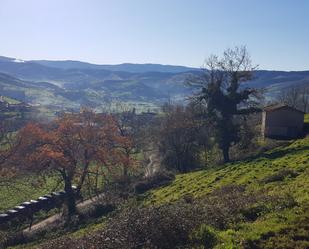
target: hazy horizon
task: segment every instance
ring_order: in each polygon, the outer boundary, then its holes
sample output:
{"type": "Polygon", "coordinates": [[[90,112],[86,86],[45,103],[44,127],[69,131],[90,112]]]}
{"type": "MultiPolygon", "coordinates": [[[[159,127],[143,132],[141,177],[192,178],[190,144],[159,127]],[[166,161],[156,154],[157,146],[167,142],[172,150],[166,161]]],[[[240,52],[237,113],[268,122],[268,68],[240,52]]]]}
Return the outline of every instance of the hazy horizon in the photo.
{"type": "MultiPolygon", "coordinates": [[[[51,60],[43,58],[32,59],[26,60],[22,58],[20,58],[4,55],[0,55],[1,58],[1,56],[5,57],[25,61],[64,61],[62,62],[69,61],[74,61],[91,64],[96,65],[113,65],[130,64],[143,65],[147,64],[152,65],[174,66],[193,68],[195,69],[199,68],[203,68],[202,66],[198,67],[190,66],[186,65],[172,64],[154,63],[150,62],[140,63],[128,62],[124,62],[115,64],[109,63],[99,64],[101,63],[95,63],[87,61],[83,61],[75,59],[51,59],[51,60]]],[[[283,70],[271,69],[267,69],[259,68],[259,67],[255,70],[266,71],[283,71],[287,72],[298,71],[309,71],[309,66],[308,69],[300,70],[283,70]]]]}

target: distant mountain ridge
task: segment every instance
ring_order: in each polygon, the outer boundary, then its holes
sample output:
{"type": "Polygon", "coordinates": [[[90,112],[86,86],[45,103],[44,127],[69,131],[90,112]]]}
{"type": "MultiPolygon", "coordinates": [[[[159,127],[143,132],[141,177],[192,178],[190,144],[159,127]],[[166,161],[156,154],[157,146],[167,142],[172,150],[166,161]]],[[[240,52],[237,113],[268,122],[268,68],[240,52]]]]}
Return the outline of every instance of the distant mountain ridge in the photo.
{"type": "Polygon", "coordinates": [[[92,69],[97,70],[122,71],[134,73],[159,72],[178,73],[190,71],[201,70],[199,68],[195,68],[183,66],[167,65],[148,63],[143,64],[131,63],[125,63],[112,65],[106,64],[94,64],[86,62],[71,60],[30,60],[26,61],[14,58],[0,56],[0,61],[11,62],[18,62],[33,63],[49,67],[67,70],[68,69],[92,69]]]}
{"type": "MultiPolygon", "coordinates": [[[[176,100],[183,102],[186,97],[191,94],[193,89],[187,86],[185,83],[188,77],[203,73],[201,69],[179,66],[152,64],[132,64],[128,63],[116,65],[99,65],[77,61],[56,61],[40,60],[24,61],[24,60],[0,56],[0,89],[0,93],[18,93],[17,96],[23,96],[22,91],[26,100],[31,103],[53,106],[57,109],[77,107],[81,105],[88,105],[95,108],[99,108],[107,104],[114,102],[124,102],[140,106],[143,108],[149,108],[157,106],[168,100],[176,100]]],[[[249,87],[266,88],[269,95],[273,95],[285,88],[295,85],[309,85],[309,71],[293,72],[259,70],[254,72],[254,79],[245,85],[249,87]]]]}
{"type": "Polygon", "coordinates": [[[39,60],[33,60],[32,62],[46,66],[51,67],[63,69],[93,69],[98,70],[100,69],[112,71],[122,71],[134,73],[158,72],[178,73],[198,70],[200,69],[188,67],[182,66],[167,65],[157,64],[153,64],[149,63],[143,64],[125,63],[113,65],[105,65],[93,64],[85,62],[68,60],[66,61],[61,61],[39,60]]]}

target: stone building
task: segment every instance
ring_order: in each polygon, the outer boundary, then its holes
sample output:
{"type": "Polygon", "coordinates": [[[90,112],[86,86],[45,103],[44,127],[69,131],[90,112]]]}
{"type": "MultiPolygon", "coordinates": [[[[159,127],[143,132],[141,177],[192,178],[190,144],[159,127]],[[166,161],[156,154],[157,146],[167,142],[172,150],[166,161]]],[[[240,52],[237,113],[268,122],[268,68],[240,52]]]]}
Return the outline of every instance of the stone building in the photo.
{"type": "Polygon", "coordinates": [[[262,134],[264,137],[277,138],[296,138],[303,134],[304,118],[304,112],[283,104],[278,105],[273,105],[265,107],[262,116],[262,134]]]}

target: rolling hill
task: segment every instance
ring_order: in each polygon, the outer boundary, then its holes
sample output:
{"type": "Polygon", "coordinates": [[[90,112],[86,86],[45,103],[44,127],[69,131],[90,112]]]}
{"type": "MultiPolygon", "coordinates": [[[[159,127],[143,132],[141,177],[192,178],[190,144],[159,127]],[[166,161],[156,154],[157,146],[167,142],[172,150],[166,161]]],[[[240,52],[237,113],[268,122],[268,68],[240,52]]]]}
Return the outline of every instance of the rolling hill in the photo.
{"type": "Polygon", "coordinates": [[[87,63],[85,62],[68,60],[64,61],[60,61],[38,60],[34,60],[30,61],[41,65],[62,69],[85,69],[106,70],[119,72],[120,71],[135,73],[156,72],[177,73],[181,73],[183,72],[200,70],[196,68],[191,68],[183,66],[164,65],[158,64],[152,64],[150,63],[144,64],[124,63],[116,65],[102,65],[87,63]]]}
{"type": "MultiPolygon", "coordinates": [[[[57,110],[61,109],[78,108],[82,105],[86,105],[100,110],[106,106],[119,102],[125,103],[135,107],[139,110],[152,109],[156,108],[168,100],[183,101],[185,97],[191,94],[193,90],[185,84],[187,77],[202,73],[200,69],[186,67],[154,64],[131,64],[129,63],[117,65],[99,65],[76,61],[49,61],[45,60],[29,61],[18,60],[18,59],[0,56],[0,74],[1,90],[0,94],[5,95],[9,93],[9,97],[23,96],[24,100],[30,103],[51,107],[57,110]]],[[[246,83],[246,86],[266,89],[268,97],[273,96],[282,90],[293,85],[309,85],[309,71],[295,72],[271,71],[260,70],[255,72],[255,78],[250,82],[246,83]]]]}

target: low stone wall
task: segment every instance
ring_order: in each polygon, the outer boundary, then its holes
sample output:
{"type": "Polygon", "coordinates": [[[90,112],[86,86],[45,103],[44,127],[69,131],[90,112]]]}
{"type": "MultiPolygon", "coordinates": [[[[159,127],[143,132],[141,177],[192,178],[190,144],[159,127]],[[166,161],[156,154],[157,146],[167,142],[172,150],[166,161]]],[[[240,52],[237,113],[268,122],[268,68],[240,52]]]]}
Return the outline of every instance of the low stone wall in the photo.
{"type": "MultiPolygon", "coordinates": [[[[44,210],[44,211],[48,211],[54,208],[61,207],[63,204],[66,197],[66,192],[64,191],[61,191],[57,192],[53,192],[49,194],[42,196],[35,200],[32,200],[24,202],[7,211],[4,213],[0,213],[0,226],[1,226],[5,225],[14,220],[19,219],[28,219],[32,220],[34,214],[37,212],[44,210]]],[[[74,186],[71,187],[75,190],[77,188],[74,186]]]]}

